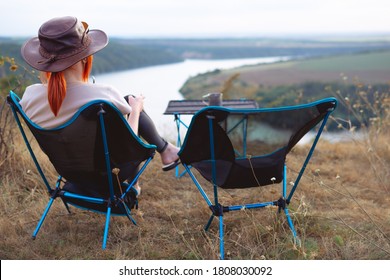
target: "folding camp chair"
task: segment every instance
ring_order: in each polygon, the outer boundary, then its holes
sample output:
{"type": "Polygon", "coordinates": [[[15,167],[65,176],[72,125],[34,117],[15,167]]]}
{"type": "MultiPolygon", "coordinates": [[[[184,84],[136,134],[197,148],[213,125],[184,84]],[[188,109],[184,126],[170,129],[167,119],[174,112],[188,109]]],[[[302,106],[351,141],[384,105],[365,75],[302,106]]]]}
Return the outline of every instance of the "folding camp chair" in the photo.
{"type": "Polygon", "coordinates": [[[225,212],[274,206],[278,207],[280,212],[283,209],[295,241],[299,241],[288,210],[288,206],[310,159],[331,112],[336,108],[337,100],[333,98],[328,98],[313,103],[286,107],[255,109],[235,109],[220,107],[207,107],[201,110],[193,116],[182,147],[179,154],[182,163],[194,183],[211,210],[211,216],[205,227],[206,232],[208,230],[214,217],[219,217],[219,228],[220,258],[224,259],[224,239],[223,216],[225,212]],[[220,204],[218,197],[218,188],[228,189],[260,187],[278,183],[282,183],[281,197],[273,201],[231,206],[224,206],[220,204]],[[286,156],[297,143],[310,131],[320,124],[312,145],[291,190],[287,193],[286,156]],[[210,200],[206,192],[195,176],[194,169],[213,185],[214,201],[210,200]]]}
{"type": "Polygon", "coordinates": [[[37,235],[55,199],[60,196],[70,214],[69,205],[102,213],[106,215],[102,248],[106,248],[110,219],[111,215],[119,215],[126,216],[135,224],[137,223],[132,216],[131,209],[138,206],[137,191],[134,186],[138,179],[154,156],[156,147],[142,142],[138,136],[134,134],[127,122],[118,109],[108,102],[103,100],[97,100],[84,105],[67,123],[53,129],[44,129],[33,123],[26,115],[19,104],[19,97],[11,91],[7,99],[28,149],[51,198],[33,234],[34,240],[37,235]],[[53,187],[49,182],[29,142],[21,121],[20,116],[34,136],[43,152],[47,155],[59,175],[53,187]]]}

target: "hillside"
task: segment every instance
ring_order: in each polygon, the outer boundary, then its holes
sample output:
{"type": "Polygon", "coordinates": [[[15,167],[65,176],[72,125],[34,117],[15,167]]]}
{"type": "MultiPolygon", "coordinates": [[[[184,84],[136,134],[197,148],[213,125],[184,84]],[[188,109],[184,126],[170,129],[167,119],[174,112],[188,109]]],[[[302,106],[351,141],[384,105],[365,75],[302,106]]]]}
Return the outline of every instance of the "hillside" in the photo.
{"type": "MultiPolygon", "coordinates": [[[[341,103],[335,114],[338,118],[345,119],[350,118],[353,126],[368,125],[370,119],[384,112],[380,110],[376,112],[364,110],[361,114],[351,116],[350,110],[347,105],[361,106],[362,102],[373,106],[378,97],[383,98],[389,97],[390,73],[390,51],[373,52],[288,61],[271,64],[263,64],[252,66],[246,66],[222,71],[218,70],[198,75],[187,80],[180,90],[185,99],[200,99],[207,92],[223,92],[225,98],[247,98],[256,100],[260,107],[286,106],[332,96],[338,97],[342,101],[348,97],[348,104],[341,103]]],[[[331,129],[336,129],[334,125],[331,129]]]]}
{"type": "MultiPolygon", "coordinates": [[[[347,142],[328,142],[324,136],[319,142],[289,208],[292,219],[302,243],[301,247],[296,246],[292,241],[287,221],[274,206],[259,210],[245,209],[224,215],[225,230],[226,259],[242,260],[390,260],[390,187],[390,101],[388,89],[380,89],[380,85],[362,85],[351,79],[350,70],[359,67],[369,71],[380,66],[387,73],[388,52],[362,56],[348,56],[246,67],[227,71],[208,73],[190,80],[196,86],[195,80],[204,81],[228,73],[209,87],[224,91],[224,97],[244,96],[258,99],[260,105],[297,102],[304,98],[315,98],[309,93],[338,94],[340,103],[339,112],[342,104],[346,110],[344,118],[332,118],[329,123],[344,132],[351,132],[347,142]],[[255,69],[264,75],[273,69],[284,70],[290,68],[295,70],[288,73],[332,71],[341,82],[336,84],[326,81],[283,84],[285,76],[278,76],[279,85],[260,85],[256,83],[258,76],[243,82],[238,79],[255,69]],[[355,134],[351,118],[359,122],[366,113],[375,116],[367,119],[371,125],[355,134]],[[347,64],[360,62],[357,66],[346,68],[347,64]],[[345,67],[341,76],[340,67],[345,67]]],[[[72,214],[68,214],[62,202],[56,200],[36,239],[32,240],[31,235],[49,199],[46,189],[22,139],[5,99],[9,88],[22,87],[28,82],[25,75],[13,76],[1,80],[0,93],[0,174],[0,259],[5,260],[42,260],[79,259],[102,260],[185,260],[189,259],[204,260],[218,259],[218,225],[214,222],[207,233],[202,229],[210,216],[210,210],[188,175],[176,179],[173,172],[162,172],[159,153],[140,177],[141,192],[139,209],[132,211],[139,226],[133,226],[126,217],[112,217],[107,250],[102,250],[101,245],[105,216],[71,207],[72,214]]],[[[280,183],[272,186],[242,190],[225,190],[220,192],[220,201],[223,205],[256,202],[265,198],[278,199],[280,195],[280,183]]],[[[288,155],[288,189],[295,182],[298,168],[305,160],[306,145],[299,145],[288,155]]],[[[29,132],[27,136],[52,184],[57,180],[57,174],[29,132]]],[[[212,194],[212,186],[198,176],[208,194],[212,194]]],[[[175,135],[164,135],[164,139],[171,140],[175,135]]],[[[0,68],[9,67],[7,60],[0,68]]]]}
{"type": "Polygon", "coordinates": [[[217,70],[190,78],[183,86],[180,91],[185,98],[195,99],[207,92],[223,89],[223,84],[234,76],[234,81],[243,85],[269,88],[273,87],[295,85],[309,82],[332,83],[340,82],[347,83],[354,83],[358,81],[365,84],[390,84],[390,51],[384,51],[382,52],[375,52],[354,54],[297,60],[267,64],[263,64],[252,66],[246,66],[222,71],[217,70]]]}

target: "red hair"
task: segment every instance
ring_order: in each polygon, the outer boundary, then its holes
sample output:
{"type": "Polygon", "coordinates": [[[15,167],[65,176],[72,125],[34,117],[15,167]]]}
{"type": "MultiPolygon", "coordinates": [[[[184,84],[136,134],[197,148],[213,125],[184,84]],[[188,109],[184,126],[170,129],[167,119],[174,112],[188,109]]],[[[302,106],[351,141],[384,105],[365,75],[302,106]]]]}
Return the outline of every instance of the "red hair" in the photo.
{"type": "Polygon", "coordinates": [[[93,55],[91,55],[86,58],[86,62],[84,66],[83,79],[84,82],[87,82],[92,69],[93,55]]]}
{"type": "MultiPolygon", "coordinates": [[[[56,117],[64,100],[66,95],[66,90],[67,86],[63,70],[62,72],[46,72],[46,76],[48,83],[48,100],[51,110],[56,117]]],[[[93,55],[87,57],[84,65],[84,69],[82,75],[82,80],[87,83],[90,73],[92,69],[93,55]]]]}

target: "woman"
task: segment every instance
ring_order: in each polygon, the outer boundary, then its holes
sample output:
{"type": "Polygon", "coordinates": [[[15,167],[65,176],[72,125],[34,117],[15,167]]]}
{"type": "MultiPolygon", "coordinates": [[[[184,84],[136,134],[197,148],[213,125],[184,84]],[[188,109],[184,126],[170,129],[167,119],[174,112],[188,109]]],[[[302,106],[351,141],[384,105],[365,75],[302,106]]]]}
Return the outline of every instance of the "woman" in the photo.
{"type": "Polygon", "coordinates": [[[27,87],[20,104],[28,117],[38,125],[44,128],[51,128],[59,126],[69,120],[80,107],[93,100],[100,99],[112,102],[126,117],[131,128],[148,142],[157,146],[157,151],[161,154],[162,170],[169,171],[179,164],[178,153],[178,148],[160,137],[153,122],[143,110],[144,96],[128,96],[126,100],[121,93],[111,86],[87,83],[92,68],[93,54],[102,49],[108,44],[108,37],[102,30],[89,30],[87,24],[74,17],[67,16],[52,19],[46,22],[40,27],[38,36],[29,40],[22,46],[21,53],[25,61],[34,68],[42,72],[42,83],[27,87]]]}

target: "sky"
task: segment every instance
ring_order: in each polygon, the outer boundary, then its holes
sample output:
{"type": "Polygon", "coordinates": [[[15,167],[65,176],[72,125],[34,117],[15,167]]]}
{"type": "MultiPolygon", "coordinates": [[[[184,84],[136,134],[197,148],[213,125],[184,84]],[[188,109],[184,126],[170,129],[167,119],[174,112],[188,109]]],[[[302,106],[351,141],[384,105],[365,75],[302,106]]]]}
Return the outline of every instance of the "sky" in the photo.
{"type": "Polygon", "coordinates": [[[390,34],[390,0],[384,0],[67,0],[63,1],[53,0],[49,1],[39,0],[3,0],[0,6],[1,10],[0,23],[0,36],[36,36],[40,25],[47,20],[58,16],[73,15],[88,23],[91,29],[102,29],[111,36],[118,37],[224,37],[249,36],[279,36],[307,34],[311,35],[328,34],[342,35],[352,33],[374,34],[375,33],[390,34]]]}

